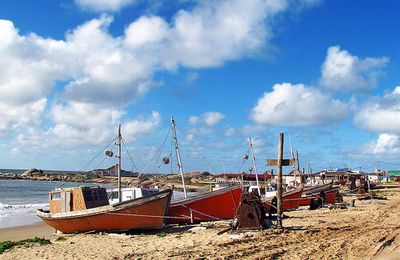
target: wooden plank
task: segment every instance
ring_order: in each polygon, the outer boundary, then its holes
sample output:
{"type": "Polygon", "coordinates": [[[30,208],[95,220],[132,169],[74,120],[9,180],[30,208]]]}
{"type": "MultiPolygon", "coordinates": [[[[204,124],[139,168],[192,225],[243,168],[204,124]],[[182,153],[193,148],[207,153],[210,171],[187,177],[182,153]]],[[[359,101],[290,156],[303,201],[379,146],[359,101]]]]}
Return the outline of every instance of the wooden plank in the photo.
{"type": "MultiPolygon", "coordinates": [[[[291,166],[295,165],[295,160],[293,159],[282,159],[282,166],[291,166]]],[[[278,166],[278,159],[269,159],[268,158],[266,166],[267,165],[268,166],[278,166]]]]}

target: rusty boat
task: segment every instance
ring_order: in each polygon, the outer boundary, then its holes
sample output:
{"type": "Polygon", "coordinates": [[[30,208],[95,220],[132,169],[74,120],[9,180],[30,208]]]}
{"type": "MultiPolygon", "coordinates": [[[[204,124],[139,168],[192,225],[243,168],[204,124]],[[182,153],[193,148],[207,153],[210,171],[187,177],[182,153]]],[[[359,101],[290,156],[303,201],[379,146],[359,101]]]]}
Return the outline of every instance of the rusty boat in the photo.
{"type": "MultiPolygon", "coordinates": [[[[118,199],[117,203],[110,205],[106,189],[102,187],[59,188],[50,192],[49,197],[50,203],[50,210],[37,210],[37,215],[47,224],[64,233],[71,233],[95,231],[122,231],[152,229],[160,229],[164,226],[164,222],[172,196],[172,190],[169,189],[154,193],[150,193],[145,196],[138,198],[134,198],[122,201],[121,168],[121,144],[123,141],[121,133],[121,125],[118,126],[118,136],[114,139],[118,148],[118,153],[116,157],[118,158],[118,188],[116,192],[118,195],[118,199]]],[[[108,150],[105,154],[109,157],[114,157],[112,150],[108,150]]]]}
{"type": "Polygon", "coordinates": [[[125,201],[117,204],[109,205],[106,189],[99,187],[81,187],[77,188],[68,188],[56,189],[50,193],[50,211],[37,210],[37,215],[47,224],[64,233],[73,233],[95,231],[120,231],[137,230],[160,229],[164,227],[164,220],[167,213],[172,193],[172,190],[165,190],[150,196],[125,201]]]}

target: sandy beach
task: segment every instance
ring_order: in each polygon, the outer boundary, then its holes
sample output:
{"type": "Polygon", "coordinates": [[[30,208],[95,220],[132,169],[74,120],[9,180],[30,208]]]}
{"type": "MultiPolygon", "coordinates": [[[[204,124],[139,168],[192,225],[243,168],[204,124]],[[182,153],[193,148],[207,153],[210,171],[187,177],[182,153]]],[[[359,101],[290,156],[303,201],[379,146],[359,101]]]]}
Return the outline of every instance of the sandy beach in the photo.
{"type": "Polygon", "coordinates": [[[0,231],[0,242],[3,241],[18,241],[20,240],[32,238],[36,236],[39,237],[49,239],[53,239],[56,237],[52,234],[54,233],[54,229],[51,227],[47,225],[42,222],[38,222],[40,223],[30,225],[22,226],[7,228],[1,228],[0,231]]]}
{"type": "Polygon", "coordinates": [[[356,201],[355,206],[344,209],[331,209],[325,208],[312,211],[305,209],[286,213],[287,217],[283,222],[285,230],[269,229],[261,231],[233,232],[217,233],[229,227],[229,221],[222,221],[206,223],[199,225],[183,227],[171,227],[159,232],[128,234],[85,234],[62,236],[62,239],[52,236],[52,229],[42,224],[32,226],[6,229],[1,230],[1,239],[19,239],[36,236],[43,236],[51,239],[52,245],[35,245],[16,247],[0,255],[1,259],[146,259],[165,259],[202,258],[240,258],[253,259],[262,258],[303,259],[307,258],[324,259],[331,258],[368,259],[372,251],[375,258],[387,253],[393,255],[399,250],[398,244],[400,237],[394,236],[390,244],[384,241],[400,228],[398,217],[400,213],[400,190],[390,190],[382,193],[388,200],[376,200],[356,201]]]}

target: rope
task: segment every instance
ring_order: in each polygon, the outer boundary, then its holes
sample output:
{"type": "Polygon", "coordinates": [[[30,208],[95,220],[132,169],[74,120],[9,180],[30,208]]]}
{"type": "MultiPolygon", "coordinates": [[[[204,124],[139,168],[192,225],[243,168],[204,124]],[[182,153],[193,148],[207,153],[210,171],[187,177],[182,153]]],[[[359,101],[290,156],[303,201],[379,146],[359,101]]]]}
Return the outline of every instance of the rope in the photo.
{"type": "MultiPolygon", "coordinates": [[[[104,214],[113,215],[129,216],[142,217],[157,218],[161,218],[178,219],[183,219],[181,218],[183,217],[187,218],[186,216],[178,217],[170,216],[166,216],[148,215],[141,214],[129,213],[118,213],[108,212],[104,214]]],[[[190,220],[190,217],[189,218],[190,220]]]]}
{"type": "MultiPolygon", "coordinates": [[[[163,143],[156,152],[145,166],[144,171],[145,172],[147,172],[148,167],[149,167],[151,162],[156,158],[159,153],[161,154],[163,148],[169,135],[171,131],[171,127],[170,127],[167,133],[167,135],[166,135],[163,143]]],[[[157,161],[154,166],[153,170],[154,172],[157,165],[157,161]]]]}
{"type": "Polygon", "coordinates": [[[220,220],[220,218],[212,216],[207,214],[193,209],[186,206],[187,205],[181,204],[179,205],[181,206],[188,209],[193,211],[194,212],[207,217],[211,218],[215,220],[220,220]]]}
{"type": "Polygon", "coordinates": [[[130,154],[128,149],[127,148],[126,143],[124,139],[122,139],[122,142],[124,147],[127,152],[128,156],[130,160],[133,165],[133,168],[137,170],[138,172],[139,170],[135,164],[130,154]]]}
{"type": "Polygon", "coordinates": [[[118,138],[116,136],[112,141],[108,143],[106,147],[102,150],[90,160],[87,164],[82,167],[80,171],[82,171],[90,165],[101,153],[109,147],[111,143],[116,142],[114,141],[118,138]]]}
{"type": "Polygon", "coordinates": [[[232,200],[234,204],[234,205],[235,213],[237,208],[236,202],[234,198],[233,192],[231,188],[230,192],[232,200]]]}
{"type": "Polygon", "coordinates": [[[196,152],[200,154],[200,155],[209,165],[211,169],[215,172],[217,172],[215,168],[212,165],[209,160],[205,157],[194,143],[188,138],[183,130],[178,126],[179,131],[180,130],[184,137],[186,141],[187,141],[195,148],[196,152]]]}

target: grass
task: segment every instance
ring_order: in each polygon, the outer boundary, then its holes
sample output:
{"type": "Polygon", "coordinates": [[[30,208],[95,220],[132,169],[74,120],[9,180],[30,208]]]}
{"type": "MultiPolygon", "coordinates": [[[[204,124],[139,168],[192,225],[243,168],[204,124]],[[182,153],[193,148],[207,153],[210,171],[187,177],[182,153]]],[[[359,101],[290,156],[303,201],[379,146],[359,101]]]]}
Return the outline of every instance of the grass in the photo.
{"type": "Polygon", "coordinates": [[[6,241],[0,242],[0,254],[1,254],[7,250],[15,246],[23,245],[29,243],[37,243],[41,245],[44,245],[52,243],[49,240],[42,238],[35,237],[31,239],[27,239],[14,242],[12,241],[6,241]]]}
{"type": "Polygon", "coordinates": [[[58,238],[57,236],[57,239],[54,240],[58,242],[64,241],[68,240],[64,237],[60,236],[58,238]]]}

